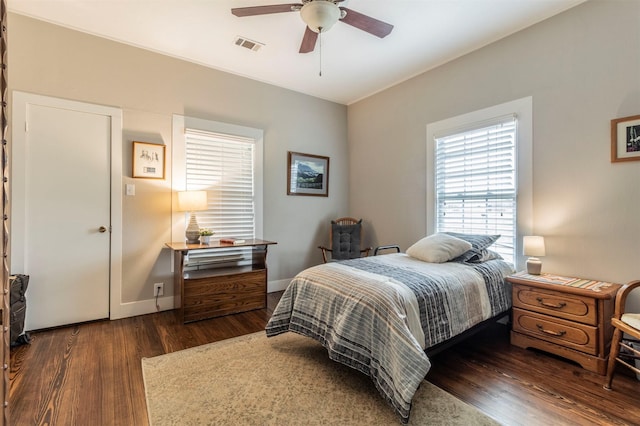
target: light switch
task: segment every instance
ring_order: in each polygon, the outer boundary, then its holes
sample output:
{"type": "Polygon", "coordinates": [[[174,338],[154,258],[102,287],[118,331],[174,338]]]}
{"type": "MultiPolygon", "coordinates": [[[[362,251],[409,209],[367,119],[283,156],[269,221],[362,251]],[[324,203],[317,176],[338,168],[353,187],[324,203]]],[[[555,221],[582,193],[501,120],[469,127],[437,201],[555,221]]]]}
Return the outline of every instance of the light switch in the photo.
{"type": "Polygon", "coordinates": [[[135,184],[126,184],[126,195],[129,196],[135,196],[135,184]]]}

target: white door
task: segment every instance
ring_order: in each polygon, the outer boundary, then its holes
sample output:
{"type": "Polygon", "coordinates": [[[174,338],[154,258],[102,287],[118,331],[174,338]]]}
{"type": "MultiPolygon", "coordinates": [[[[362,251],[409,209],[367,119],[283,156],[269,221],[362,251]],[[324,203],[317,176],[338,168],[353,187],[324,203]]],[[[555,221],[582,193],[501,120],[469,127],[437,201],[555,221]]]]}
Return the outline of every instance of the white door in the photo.
{"type": "Polygon", "coordinates": [[[25,120],[23,146],[18,146],[16,130],[20,131],[21,123],[14,123],[14,139],[12,185],[12,227],[11,272],[28,274],[30,278],[27,296],[26,331],[109,317],[110,273],[110,207],[112,120],[111,116],[83,108],[83,104],[69,103],[51,98],[38,97],[36,101],[14,102],[14,109],[23,108],[25,120]]]}

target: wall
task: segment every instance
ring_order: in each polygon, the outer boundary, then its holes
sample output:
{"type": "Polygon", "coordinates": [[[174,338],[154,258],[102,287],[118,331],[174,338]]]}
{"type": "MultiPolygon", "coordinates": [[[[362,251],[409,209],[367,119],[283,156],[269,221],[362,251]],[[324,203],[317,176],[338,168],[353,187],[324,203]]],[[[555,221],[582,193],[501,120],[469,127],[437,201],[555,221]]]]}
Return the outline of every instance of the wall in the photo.
{"type": "Polygon", "coordinates": [[[264,129],[264,238],[279,242],[269,249],[269,280],[272,285],[280,286],[302,269],[321,262],[321,253],[316,247],[328,238],[329,219],[348,214],[348,164],[346,107],[316,98],[60,27],[15,14],[10,14],[9,89],[74,100],[118,107],[123,110],[123,184],[136,184],[136,195],[123,197],[123,230],[123,251],[122,302],[131,313],[145,313],[153,296],[153,282],[165,282],[165,294],[172,294],[171,255],[162,245],[171,239],[171,155],[172,113],[264,129]],[[286,176],[287,150],[331,157],[329,198],[286,196],[286,176]],[[167,148],[167,171],[165,180],[131,179],[131,144],[133,140],[164,144],[167,148]]]}
{"type": "MultiPolygon", "coordinates": [[[[348,108],[350,163],[350,213],[364,218],[375,227],[372,244],[397,242],[404,249],[426,234],[426,194],[426,158],[425,127],[429,123],[527,96],[533,96],[533,217],[535,234],[546,237],[547,255],[543,260],[543,271],[623,283],[640,278],[638,259],[640,248],[640,162],[610,163],[610,119],[640,114],[640,0],[614,1],[592,0],[545,21],[352,105],[348,108]]],[[[640,293],[629,302],[640,310],[640,293]]]]}

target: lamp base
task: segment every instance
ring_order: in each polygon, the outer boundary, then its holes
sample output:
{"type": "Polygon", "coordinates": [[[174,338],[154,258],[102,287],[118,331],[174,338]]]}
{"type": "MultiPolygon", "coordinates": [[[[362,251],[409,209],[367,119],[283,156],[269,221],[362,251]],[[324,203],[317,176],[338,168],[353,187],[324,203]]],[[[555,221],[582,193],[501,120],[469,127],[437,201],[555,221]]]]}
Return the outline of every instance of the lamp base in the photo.
{"type": "Polygon", "coordinates": [[[191,211],[190,220],[188,226],[187,226],[185,234],[188,244],[199,244],[199,240],[200,236],[199,227],[194,213],[191,211]]]}
{"type": "Polygon", "coordinates": [[[527,273],[533,275],[540,275],[541,273],[542,263],[539,258],[531,257],[529,258],[528,258],[526,263],[527,269],[527,273]]]}

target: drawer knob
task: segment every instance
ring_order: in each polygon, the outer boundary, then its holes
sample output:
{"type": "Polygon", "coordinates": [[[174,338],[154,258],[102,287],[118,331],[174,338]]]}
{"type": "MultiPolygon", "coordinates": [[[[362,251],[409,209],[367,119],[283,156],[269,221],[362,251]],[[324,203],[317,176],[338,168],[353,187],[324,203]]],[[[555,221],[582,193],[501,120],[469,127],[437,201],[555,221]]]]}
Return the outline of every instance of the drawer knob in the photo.
{"type": "Polygon", "coordinates": [[[542,305],[546,307],[557,309],[561,309],[565,307],[567,303],[563,302],[562,302],[555,304],[547,302],[545,302],[543,298],[539,297],[537,297],[536,300],[542,305]]]}
{"type": "Polygon", "coordinates": [[[566,334],[566,331],[553,331],[544,329],[544,328],[542,325],[538,324],[536,324],[536,326],[540,332],[557,337],[560,337],[566,334]]]}

